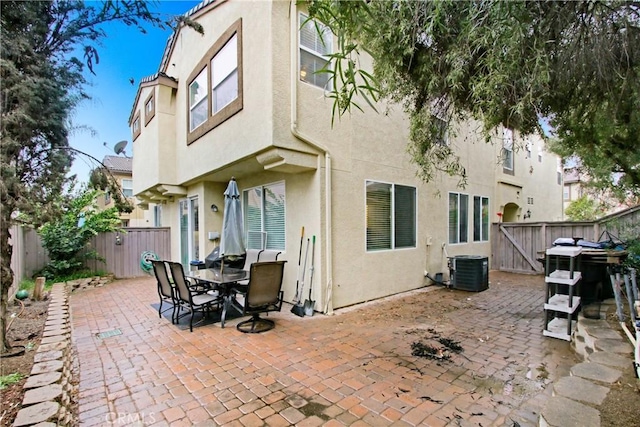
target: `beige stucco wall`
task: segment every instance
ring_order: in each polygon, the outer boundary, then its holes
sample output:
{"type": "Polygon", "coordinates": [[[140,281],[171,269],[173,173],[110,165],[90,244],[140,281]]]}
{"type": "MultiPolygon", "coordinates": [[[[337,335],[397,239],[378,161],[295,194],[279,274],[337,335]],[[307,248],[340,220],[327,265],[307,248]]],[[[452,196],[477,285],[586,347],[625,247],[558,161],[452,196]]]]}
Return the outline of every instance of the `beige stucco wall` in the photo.
{"type": "MultiPolygon", "coordinates": [[[[137,205],[134,198],[129,198],[129,200],[134,206],[133,212],[127,213],[123,212],[119,213],[119,218],[128,223],[127,227],[150,227],[154,226],[153,221],[153,214],[137,205]]],[[[96,203],[99,209],[105,209],[114,207],[115,203],[113,197],[110,197],[109,201],[107,204],[104,193],[97,197],[96,203]]],[[[122,179],[132,179],[131,174],[125,174],[111,171],[111,175],[122,189],[122,179]]]]}
{"type": "MultiPolygon", "coordinates": [[[[328,284],[333,285],[333,307],[341,307],[417,288],[427,283],[424,273],[446,272],[447,255],[472,254],[490,256],[490,242],[473,242],[473,196],[489,197],[491,221],[498,220],[496,213],[507,203],[517,203],[526,210],[527,197],[534,197],[534,206],[547,206],[547,212],[562,210],[562,185],[558,186],[558,197],[550,187],[555,180],[555,163],[546,159],[530,173],[525,161],[516,153],[516,174],[505,178],[498,162],[501,144],[487,145],[479,134],[477,122],[463,123],[451,141],[468,173],[467,188],[459,189],[457,179],[442,176],[428,184],[420,181],[406,151],[408,128],[400,107],[380,104],[381,115],[369,109],[339,119],[331,126],[332,103],[320,88],[298,81],[296,55],[297,13],[291,14],[291,2],[223,2],[197,18],[205,29],[204,37],[188,29],[179,32],[166,72],[179,80],[177,91],[165,98],[158,94],[158,109],[167,110],[166,114],[157,116],[134,143],[134,150],[150,150],[152,160],[144,162],[134,156],[134,192],[143,192],[158,184],[172,184],[183,188],[185,197],[198,196],[200,208],[200,254],[203,259],[217,243],[207,240],[207,231],[221,231],[223,199],[222,194],[230,176],[235,174],[240,190],[284,180],[286,189],[286,249],[281,257],[288,260],[283,287],[286,299],[292,300],[295,292],[301,226],[305,227],[306,237],[316,236],[316,263],[313,298],[318,302],[317,309],[323,309],[328,284]],[[186,143],[187,76],[225,29],[242,17],[244,87],[243,110],[190,145],[186,143]],[[365,180],[415,186],[417,193],[417,244],[415,248],[372,252],[366,252],[365,180]],[[469,243],[448,245],[448,195],[450,191],[468,194],[470,202],[469,243]],[[275,146],[285,148],[290,158],[302,156],[305,170],[297,173],[285,173],[286,168],[268,169],[257,160],[262,152],[275,146]],[[522,188],[520,194],[502,189],[497,183],[506,179],[522,188]],[[210,211],[212,202],[221,209],[217,214],[210,211]],[[165,175],[153,168],[170,169],[165,175]]],[[[163,225],[172,227],[172,258],[180,258],[178,203],[180,196],[172,196],[163,203],[163,225]]],[[[544,219],[542,211],[531,207],[532,219],[544,219]]],[[[537,150],[533,148],[533,159],[537,161],[537,150]]]]}

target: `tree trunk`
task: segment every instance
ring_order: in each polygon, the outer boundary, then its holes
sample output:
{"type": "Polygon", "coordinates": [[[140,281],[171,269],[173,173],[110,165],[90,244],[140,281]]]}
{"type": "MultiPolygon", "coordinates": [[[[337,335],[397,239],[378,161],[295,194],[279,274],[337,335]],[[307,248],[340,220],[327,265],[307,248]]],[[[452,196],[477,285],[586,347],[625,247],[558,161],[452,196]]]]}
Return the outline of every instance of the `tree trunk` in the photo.
{"type": "Polygon", "coordinates": [[[6,336],[7,316],[7,311],[9,295],[9,290],[13,283],[14,276],[11,268],[12,246],[9,242],[10,237],[11,210],[5,207],[0,210],[0,353],[7,353],[11,347],[6,336]]]}

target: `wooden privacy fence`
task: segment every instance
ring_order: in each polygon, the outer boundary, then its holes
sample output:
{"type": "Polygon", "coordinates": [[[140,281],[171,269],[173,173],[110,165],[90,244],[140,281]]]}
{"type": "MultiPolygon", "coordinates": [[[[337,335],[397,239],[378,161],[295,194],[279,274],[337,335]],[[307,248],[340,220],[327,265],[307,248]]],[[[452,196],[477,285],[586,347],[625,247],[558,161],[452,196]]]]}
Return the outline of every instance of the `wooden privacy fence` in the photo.
{"type": "MultiPolygon", "coordinates": [[[[605,231],[624,241],[633,238],[640,238],[640,205],[615,214],[609,215],[593,222],[546,222],[524,223],[496,223],[492,224],[491,242],[492,246],[492,256],[491,265],[493,269],[518,273],[535,274],[544,274],[543,264],[537,260],[538,256],[551,246],[557,238],[567,238],[578,237],[591,241],[598,241],[605,231]]],[[[607,238],[606,234],[603,239],[607,238]]]]}
{"type": "MultiPolygon", "coordinates": [[[[93,272],[104,272],[112,274],[118,278],[136,277],[146,275],[140,266],[141,254],[146,251],[154,252],[160,259],[169,259],[171,255],[170,234],[170,228],[165,227],[157,228],[125,228],[123,233],[102,233],[93,237],[89,243],[89,247],[95,250],[106,262],[92,260],[87,262],[86,266],[93,272]],[[121,244],[116,244],[117,240],[121,244]]],[[[13,247],[11,266],[14,273],[14,285],[26,278],[30,278],[44,267],[49,261],[46,251],[43,247],[39,236],[35,230],[29,228],[14,226],[11,231],[11,240],[13,247]]]]}

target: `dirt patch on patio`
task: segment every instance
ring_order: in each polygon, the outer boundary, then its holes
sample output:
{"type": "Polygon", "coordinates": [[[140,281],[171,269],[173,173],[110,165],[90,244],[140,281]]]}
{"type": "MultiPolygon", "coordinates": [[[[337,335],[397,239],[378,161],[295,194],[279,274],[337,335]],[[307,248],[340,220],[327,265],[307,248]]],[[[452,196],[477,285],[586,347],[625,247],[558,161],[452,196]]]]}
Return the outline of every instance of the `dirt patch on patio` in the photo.
{"type": "MultiPolygon", "coordinates": [[[[358,310],[342,309],[341,321],[354,327],[375,324],[375,327],[399,329],[410,337],[410,342],[419,342],[418,350],[425,354],[435,363],[455,363],[455,359],[464,357],[464,352],[460,355],[448,349],[433,337],[444,337],[455,341],[466,335],[452,328],[445,319],[456,315],[456,311],[472,307],[483,310],[492,308],[479,308],[477,304],[469,299],[473,294],[468,292],[446,289],[438,286],[427,292],[421,290],[384,299],[384,303],[374,301],[366,304],[367,310],[358,310]],[[433,350],[432,357],[429,357],[430,346],[433,350]],[[454,360],[446,361],[448,355],[454,360]]],[[[631,366],[633,358],[629,355],[629,365],[618,382],[612,385],[605,401],[597,409],[601,412],[601,427],[626,427],[639,424],[640,416],[640,380],[636,379],[631,366]]],[[[494,377],[477,378],[478,389],[494,393],[520,394],[530,396],[543,391],[543,384],[548,382],[549,373],[546,366],[541,365],[532,370],[533,380],[523,381],[529,372],[514,372],[510,375],[503,375],[513,379],[506,381],[494,377]]],[[[517,295],[521,288],[543,287],[543,277],[538,275],[523,275],[492,271],[490,275],[491,286],[500,286],[503,290],[517,295]]],[[[544,315],[541,305],[539,313],[534,312],[512,313],[515,319],[527,319],[544,315]]],[[[579,361],[579,357],[571,349],[567,359],[579,361]]],[[[621,332],[621,328],[615,320],[610,322],[612,328],[621,332]]],[[[563,341],[558,341],[554,348],[561,349],[563,341]]]]}

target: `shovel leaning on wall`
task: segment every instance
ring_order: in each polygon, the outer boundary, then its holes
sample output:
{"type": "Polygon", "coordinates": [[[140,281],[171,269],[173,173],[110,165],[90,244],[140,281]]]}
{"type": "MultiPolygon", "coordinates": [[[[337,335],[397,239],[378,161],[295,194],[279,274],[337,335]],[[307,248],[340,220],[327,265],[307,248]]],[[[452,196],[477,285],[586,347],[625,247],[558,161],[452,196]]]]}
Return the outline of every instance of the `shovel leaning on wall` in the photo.
{"type": "Polygon", "coordinates": [[[311,299],[312,291],[312,287],[314,272],[314,265],[315,243],[316,238],[315,234],[312,238],[312,250],[310,271],[309,288],[309,299],[305,300],[304,307],[304,314],[308,316],[313,316],[314,310],[315,301],[311,299]]]}

